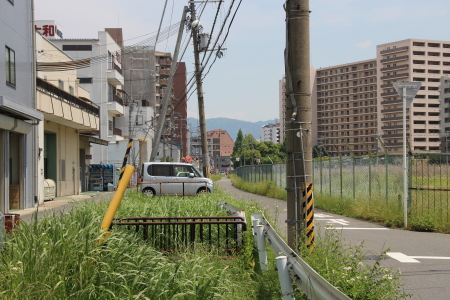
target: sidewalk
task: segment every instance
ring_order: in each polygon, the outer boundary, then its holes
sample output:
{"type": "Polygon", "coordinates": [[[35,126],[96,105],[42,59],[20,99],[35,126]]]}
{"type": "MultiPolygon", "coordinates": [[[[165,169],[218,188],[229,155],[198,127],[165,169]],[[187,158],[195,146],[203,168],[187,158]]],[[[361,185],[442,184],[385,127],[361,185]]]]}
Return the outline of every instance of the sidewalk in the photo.
{"type": "Polygon", "coordinates": [[[105,199],[112,198],[115,192],[86,191],[78,195],[72,195],[57,197],[53,200],[44,202],[37,207],[27,208],[28,209],[13,210],[8,213],[15,214],[19,214],[22,221],[27,221],[31,219],[32,214],[38,211],[38,217],[45,213],[61,211],[67,211],[71,210],[73,206],[77,205],[86,201],[93,201],[105,199]]]}

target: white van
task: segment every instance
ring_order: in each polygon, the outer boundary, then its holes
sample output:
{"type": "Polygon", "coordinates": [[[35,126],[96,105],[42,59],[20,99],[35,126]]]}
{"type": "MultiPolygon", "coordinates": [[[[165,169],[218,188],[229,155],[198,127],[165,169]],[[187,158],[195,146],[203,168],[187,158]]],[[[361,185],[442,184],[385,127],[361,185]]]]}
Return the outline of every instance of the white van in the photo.
{"type": "Polygon", "coordinates": [[[204,177],[202,173],[197,168],[191,164],[184,163],[162,162],[147,162],[142,165],[141,176],[140,191],[145,194],[150,196],[157,195],[194,195],[207,192],[213,192],[214,186],[212,180],[204,177]]]}

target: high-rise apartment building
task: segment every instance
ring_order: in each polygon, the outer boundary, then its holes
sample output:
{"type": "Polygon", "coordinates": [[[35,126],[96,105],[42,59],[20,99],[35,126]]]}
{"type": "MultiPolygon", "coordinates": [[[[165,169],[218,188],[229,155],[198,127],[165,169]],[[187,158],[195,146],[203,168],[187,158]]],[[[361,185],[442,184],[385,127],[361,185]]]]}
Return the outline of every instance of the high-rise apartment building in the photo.
{"type": "Polygon", "coordinates": [[[366,153],[368,148],[371,151],[376,151],[376,142],[377,120],[376,116],[377,108],[377,77],[375,60],[366,60],[317,70],[316,77],[317,92],[312,94],[313,102],[317,108],[317,118],[312,117],[313,131],[317,131],[317,140],[313,141],[314,145],[324,146],[329,155],[346,154],[352,153],[356,155],[366,153]]]}
{"type": "Polygon", "coordinates": [[[264,125],[260,130],[260,141],[263,142],[267,141],[270,142],[276,143],[280,143],[280,123],[271,123],[264,125]]]}
{"type": "Polygon", "coordinates": [[[441,146],[440,148],[442,153],[450,153],[450,76],[441,76],[441,81],[439,91],[440,89],[440,114],[441,112],[440,125],[441,146]]]}
{"type": "Polygon", "coordinates": [[[312,92],[313,119],[313,145],[323,146],[329,155],[358,155],[381,150],[380,140],[391,153],[401,153],[403,148],[402,138],[403,134],[402,100],[393,87],[393,82],[408,81],[421,82],[422,85],[411,106],[407,111],[407,134],[409,146],[413,152],[428,151],[439,151],[443,128],[439,127],[441,116],[445,111],[439,110],[439,88],[441,77],[450,74],[450,42],[413,39],[377,45],[376,50],[376,58],[374,59],[318,69],[315,74],[317,92],[312,92]],[[313,112],[317,107],[317,113],[313,112]]]}
{"type": "Polygon", "coordinates": [[[440,151],[440,131],[439,92],[440,78],[446,74],[450,74],[450,42],[414,39],[408,39],[377,46],[377,56],[378,84],[380,88],[378,92],[378,131],[389,150],[397,153],[402,151],[402,137],[403,133],[402,118],[402,100],[394,89],[392,84],[397,81],[408,81],[421,82],[422,85],[411,106],[407,111],[407,137],[412,152],[429,151],[440,151]]]}

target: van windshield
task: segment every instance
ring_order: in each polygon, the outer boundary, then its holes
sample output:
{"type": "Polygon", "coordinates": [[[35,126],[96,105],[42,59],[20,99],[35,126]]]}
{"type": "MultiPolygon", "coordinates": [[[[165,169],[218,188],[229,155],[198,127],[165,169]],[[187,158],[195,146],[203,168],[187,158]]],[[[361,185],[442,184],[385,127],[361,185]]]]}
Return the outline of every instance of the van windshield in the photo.
{"type": "Polygon", "coordinates": [[[192,166],[192,168],[194,171],[195,178],[196,177],[204,177],[202,173],[194,166],[192,166]]]}

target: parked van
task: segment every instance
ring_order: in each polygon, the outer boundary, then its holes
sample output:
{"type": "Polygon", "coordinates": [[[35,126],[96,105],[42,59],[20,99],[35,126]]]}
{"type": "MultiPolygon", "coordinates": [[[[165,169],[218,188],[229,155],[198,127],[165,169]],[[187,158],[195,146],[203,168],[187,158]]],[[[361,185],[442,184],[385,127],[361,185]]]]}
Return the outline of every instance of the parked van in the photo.
{"type": "Polygon", "coordinates": [[[142,165],[140,189],[141,192],[150,196],[157,195],[194,195],[207,192],[213,192],[214,187],[212,179],[205,178],[201,172],[191,164],[184,163],[162,162],[147,162],[142,165]]]}

